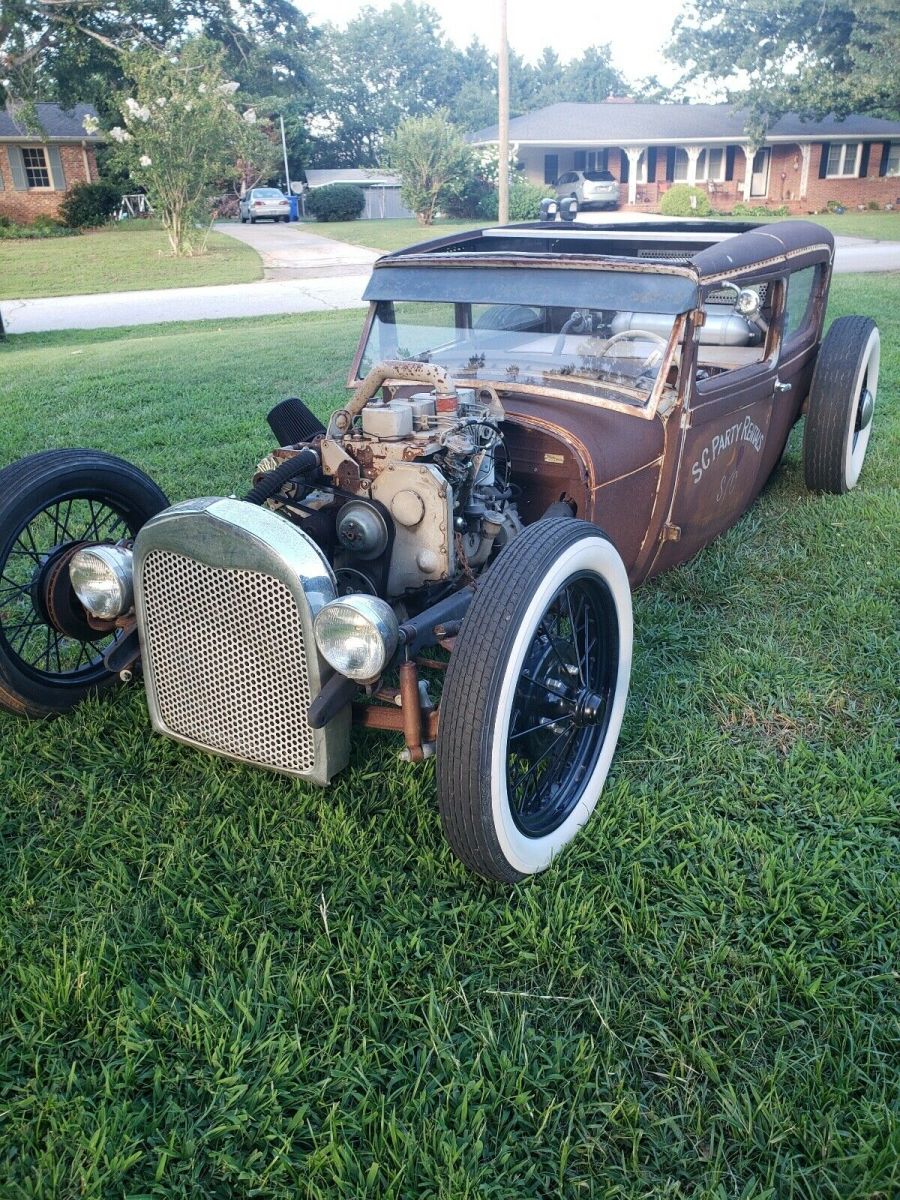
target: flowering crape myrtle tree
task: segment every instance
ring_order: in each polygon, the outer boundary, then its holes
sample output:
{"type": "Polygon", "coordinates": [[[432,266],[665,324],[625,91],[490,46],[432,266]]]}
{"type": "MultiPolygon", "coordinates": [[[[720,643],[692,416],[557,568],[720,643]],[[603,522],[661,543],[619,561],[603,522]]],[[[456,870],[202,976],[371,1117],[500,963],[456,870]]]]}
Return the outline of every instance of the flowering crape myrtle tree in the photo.
{"type": "Polygon", "coordinates": [[[238,84],[223,77],[220,53],[209,43],[199,39],[184,46],[176,59],[152,52],[132,56],[128,72],[134,87],[122,102],[123,125],[108,130],[108,137],[119,145],[119,155],[135,182],[144,188],[167,233],[173,254],[180,257],[204,252],[208,231],[209,197],[217,185],[239,174],[238,162],[263,162],[272,157],[273,149],[252,108],[241,109],[235,100],[238,84]]]}

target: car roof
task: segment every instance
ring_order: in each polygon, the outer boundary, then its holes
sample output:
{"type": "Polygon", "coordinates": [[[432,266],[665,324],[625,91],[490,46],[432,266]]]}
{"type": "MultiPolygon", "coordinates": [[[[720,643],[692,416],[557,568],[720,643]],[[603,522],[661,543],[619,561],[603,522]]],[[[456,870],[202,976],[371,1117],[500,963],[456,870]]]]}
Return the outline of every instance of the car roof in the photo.
{"type": "Polygon", "coordinates": [[[550,265],[594,269],[613,268],[688,275],[699,282],[759,266],[777,266],[816,251],[830,262],[834,249],[833,235],[821,225],[803,220],[786,220],[760,226],[751,222],[689,220],[643,221],[590,224],[556,219],[482,228],[433,239],[381,257],[374,266],[425,266],[550,265]]]}

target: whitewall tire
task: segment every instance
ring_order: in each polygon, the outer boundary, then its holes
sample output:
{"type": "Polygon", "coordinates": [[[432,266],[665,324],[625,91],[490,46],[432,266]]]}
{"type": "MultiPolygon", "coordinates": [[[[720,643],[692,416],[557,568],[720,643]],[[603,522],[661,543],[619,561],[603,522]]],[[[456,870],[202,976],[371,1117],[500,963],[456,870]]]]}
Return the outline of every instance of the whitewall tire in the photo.
{"type": "Polygon", "coordinates": [[[536,522],[511,543],[481,578],[452,653],[442,698],[437,755],[438,802],[445,835],[460,860],[485,877],[510,883],[545,869],[588,820],[603,790],[621,727],[630,679],[633,635],[631,595],[625,566],[614,546],[600,529],[581,520],[556,519],[536,522]]]}
{"type": "Polygon", "coordinates": [[[834,320],[820,349],[811,386],[803,441],[804,469],[807,486],[816,491],[840,494],[851,490],[858,482],[871,436],[880,365],[880,334],[873,320],[859,316],[848,316],[834,320]]]}

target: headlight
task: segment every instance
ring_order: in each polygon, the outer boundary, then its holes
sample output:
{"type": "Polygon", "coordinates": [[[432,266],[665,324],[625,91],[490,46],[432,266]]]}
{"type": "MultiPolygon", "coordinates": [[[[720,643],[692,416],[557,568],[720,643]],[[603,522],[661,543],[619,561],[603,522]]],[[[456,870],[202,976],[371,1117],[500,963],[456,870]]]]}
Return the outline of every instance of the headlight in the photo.
{"type": "Polygon", "coordinates": [[[315,618],[315,639],[320,652],[337,672],[352,679],[368,681],[378,677],[395,652],[398,640],[398,621],[390,605],[376,597],[360,594],[343,597],[324,606],[315,618]]]}
{"type": "Polygon", "coordinates": [[[70,582],[80,602],[92,615],[104,619],[111,619],[119,616],[131,609],[133,602],[133,558],[131,550],[110,545],[98,545],[81,549],[74,554],[69,565],[70,582]]]}

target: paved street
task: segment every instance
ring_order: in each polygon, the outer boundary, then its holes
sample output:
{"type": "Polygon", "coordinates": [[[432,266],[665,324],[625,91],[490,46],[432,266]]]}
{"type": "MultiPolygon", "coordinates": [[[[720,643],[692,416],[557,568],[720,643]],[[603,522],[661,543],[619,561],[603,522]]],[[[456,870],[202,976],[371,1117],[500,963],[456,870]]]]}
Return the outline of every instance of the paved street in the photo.
{"type": "MultiPolygon", "coordinates": [[[[0,302],[5,327],[9,334],[78,328],[98,328],[152,324],[170,321],[212,319],[296,313],[363,306],[360,298],[379,252],[328,239],[295,226],[268,224],[249,226],[224,222],[215,228],[254,246],[263,258],[266,279],[256,283],[8,301],[0,302]]],[[[835,267],[836,272],[900,271],[900,242],[878,242],[855,238],[837,237],[835,267]]]]}

